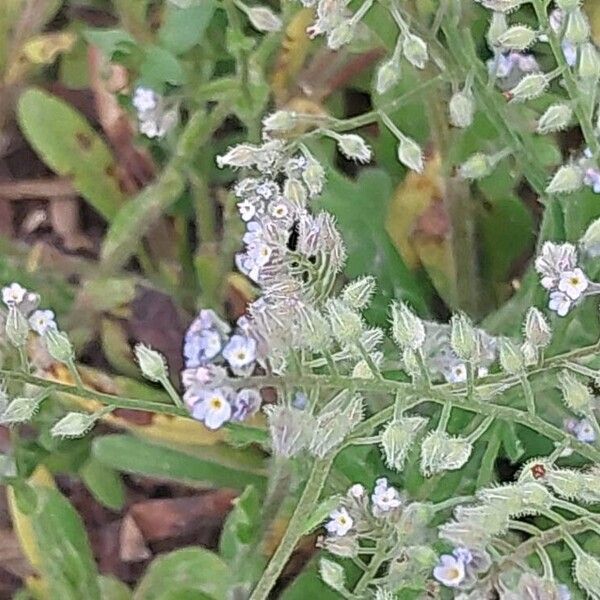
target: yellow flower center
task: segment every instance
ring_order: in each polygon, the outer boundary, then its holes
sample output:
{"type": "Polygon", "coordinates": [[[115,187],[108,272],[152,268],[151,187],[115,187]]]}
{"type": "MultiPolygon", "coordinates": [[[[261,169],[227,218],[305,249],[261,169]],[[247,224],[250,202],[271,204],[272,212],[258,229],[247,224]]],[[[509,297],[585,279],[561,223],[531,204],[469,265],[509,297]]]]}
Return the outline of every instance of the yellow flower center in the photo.
{"type": "Polygon", "coordinates": [[[220,409],[222,406],[222,400],[218,397],[213,397],[210,402],[211,408],[216,409],[220,409]]]}
{"type": "Polygon", "coordinates": [[[574,276],[570,278],[570,284],[575,286],[580,284],[580,278],[576,276],[574,276]]]}

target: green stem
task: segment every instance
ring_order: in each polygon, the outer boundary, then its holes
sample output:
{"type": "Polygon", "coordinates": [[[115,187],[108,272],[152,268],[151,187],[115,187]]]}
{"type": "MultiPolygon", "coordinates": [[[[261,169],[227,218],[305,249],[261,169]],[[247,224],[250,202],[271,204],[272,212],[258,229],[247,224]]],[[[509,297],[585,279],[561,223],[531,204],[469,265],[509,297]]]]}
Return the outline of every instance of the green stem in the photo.
{"type": "Polygon", "coordinates": [[[73,360],[70,360],[67,364],[69,370],[75,381],[78,388],[83,390],[85,387],[79,372],[73,360]]]}
{"type": "Polygon", "coordinates": [[[535,400],[534,394],[530,383],[526,373],[523,373],[520,377],[521,386],[522,386],[525,398],[527,409],[531,415],[535,415],[536,411],[535,400]]]}
{"type": "Polygon", "coordinates": [[[306,532],[305,527],[306,521],[315,508],[330,471],[334,455],[325,458],[315,460],[302,494],[294,511],[281,541],[251,595],[249,600],[266,600],[299,541],[306,532]]]}
{"type": "Polygon", "coordinates": [[[378,540],[375,552],[366,570],[360,578],[353,591],[354,595],[360,598],[364,597],[362,594],[364,593],[368,586],[375,577],[378,571],[387,558],[387,539],[378,540]]]}
{"type": "Polygon", "coordinates": [[[186,408],[181,398],[168,377],[164,377],[160,382],[169,395],[175,406],[181,409],[186,408]]]}

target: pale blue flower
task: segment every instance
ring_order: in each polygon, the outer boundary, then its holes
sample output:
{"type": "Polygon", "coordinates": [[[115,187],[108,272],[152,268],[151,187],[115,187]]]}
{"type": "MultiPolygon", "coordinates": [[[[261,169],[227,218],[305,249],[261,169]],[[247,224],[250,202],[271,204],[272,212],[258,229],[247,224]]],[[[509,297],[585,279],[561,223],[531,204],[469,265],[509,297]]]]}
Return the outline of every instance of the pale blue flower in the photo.
{"type": "Polygon", "coordinates": [[[433,575],[439,582],[448,587],[456,588],[460,586],[465,579],[465,563],[460,559],[453,555],[441,555],[438,565],[433,570],[433,575]]]}
{"type": "Polygon", "coordinates": [[[35,310],[28,319],[31,329],[40,335],[44,335],[48,330],[52,329],[57,330],[57,325],[55,319],[55,313],[51,310],[35,310]]]}
{"type": "Polygon", "coordinates": [[[232,411],[231,420],[236,421],[244,421],[257,413],[261,405],[262,399],[259,391],[252,388],[245,388],[238,391],[232,403],[232,411]]]}
{"type": "Polygon", "coordinates": [[[229,364],[234,373],[241,371],[246,372],[249,367],[253,366],[256,356],[256,340],[247,336],[235,334],[231,338],[223,350],[222,354],[229,364]]]}
{"type": "Polygon", "coordinates": [[[199,391],[197,402],[193,405],[192,416],[196,419],[203,422],[207,428],[214,430],[219,428],[226,422],[230,420],[232,413],[232,408],[230,401],[233,391],[229,388],[218,388],[216,389],[199,391]]]}

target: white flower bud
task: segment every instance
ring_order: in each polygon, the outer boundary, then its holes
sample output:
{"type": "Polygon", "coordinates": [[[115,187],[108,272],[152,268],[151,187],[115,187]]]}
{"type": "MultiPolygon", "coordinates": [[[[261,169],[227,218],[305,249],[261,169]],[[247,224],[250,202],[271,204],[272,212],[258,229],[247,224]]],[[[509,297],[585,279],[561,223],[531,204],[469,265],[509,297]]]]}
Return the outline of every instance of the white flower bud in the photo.
{"type": "Polygon", "coordinates": [[[452,437],[444,431],[432,431],[424,440],[421,447],[421,456],[420,467],[421,471],[425,477],[429,477],[440,472],[459,469],[467,462],[472,452],[473,446],[467,439],[458,437],[452,437]]]}
{"type": "Polygon", "coordinates": [[[266,131],[278,131],[283,132],[292,130],[298,124],[298,118],[295,112],[283,110],[279,110],[273,113],[272,113],[263,119],[263,126],[266,131]]]}
{"type": "Polygon", "coordinates": [[[584,472],[568,469],[548,468],[542,481],[547,485],[558,495],[569,500],[576,500],[585,502],[590,500],[585,499],[586,484],[584,472]]]}
{"type": "Polygon", "coordinates": [[[580,241],[581,249],[591,257],[595,257],[600,256],[600,219],[596,219],[588,228],[580,241]]]}
{"type": "Polygon", "coordinates": [[[7,425],[12,425],[27,422],[31,420],[38,410],[41,403],[47,396],[50,390],[44,390],[32,397],[18,397],[11,401],[0,416],[0,424],[7,425]]]}
{"type": "Polygon", "coordinates": [[[592,399],[592,395],[588,387],[580,381],[572,374],[568,371],[564,370],[559,375],[559,386],[562,392],[563,399],[566,405],[577,414],[586,415],[591,409],[592,399]]]}
{"type": "Polygon", "coordinates": [[[283,196],[289,201],[291,205],[297,209],[303,209],[306,207],[307,199],[307,192],[303,184],[298,180],[294,178],[287,178],[284,183],[283,196]]]}
{"type": "Polygon", "coordinates": [[[370,276],[365,276],[355,280],[346,285],[341,294],[342,300],[348,305],[358,310],[362,310],[368,307],[376,288],[376,283],[374,277],[370,276]]]}
{"type": "Polygon", "coordinates": [[[573,576],[578,585],[587,593],[590,598],[600,598],[600,563],[597,559],[582,551],[577,552],[573,567],[573,576]]]}
{"type": "Polygon", "coordinates": [[[469,157],[464,163],[459,166],[458,172],[460,177],[467,180],[477,180],[485,177],[492,173],[494,164],[490,156],[480,152],[477,152],[469,157]]]}
{"type": "Polygon", "coordinates": [[[376,72],[375,89],[378,94],[383,94],[392,88],[400,79],[401,65],[395,56],[380,65],[376,72]]]}
{"type": "Polygon", "coordinates": [[[311,307],[306,307],[302,314],[301,322],[302,326],[302,343],[304,347],[314,352],[319,352],[330,348],[332,344],[332,333],[329,323],[319,310],[311,307]]]}
{"type": "Polygon", "coordinates": [[[27,320],[21,312],[16,306],[10,306],[5,324],[5,332],[9,342],[14,346],[18,348],[23,347],[26,343],[29,331],[29,324],[27,320]]]}
{"type": "Polygon", "coordinates": [[[504,371],[505,372],[512,375],[521,373],[525,366],[525,360],[520,348],[513,342],[504,337],[500,342],[499,357],[501,366],[504,371]]]}
{"type": "Polygon", "coordinates": [[[510,12],[514,10],[527,1],[525,0],[476,0],[479,2],[485,7],[494,11],[503,12],[510,12]]]}
{"type": "Polygon", "coordinates": [[[451,322],[451,328],[450,343],[453,350],[459,359],[466,361],[470,361],[476,356],[477,350],[477,333],[470,319],[462,313],[453,315],[451,322]]]}
{"type": "Polygon", "coordinates": [[[489,28],[486,37],[488,44],[492,49],[499,45],[499,38],[508,28],[507,18],[503,12],[495,11],[492,14],[489,28]]]}
{"type": "Polygon", "coordinates": [[[409,375],[413,378],[418,378],[421,374],[421,370],[417,354],[414,350],[407,346],[403,349],[402,356],[402,366],[405,371],[409,375]]]}
{"type": "Polygon", "coordinates": [[[402,48],[404,56],[412,65],[420,69],[423,69],[428,59],[428,55],[427,44],[419,37],[413,34],[409,33],[403,38],[402,48]]]}
{"type": "Polygon", "coordinates": [[[450,100],[449,105],[449,111],[450,123],[454,126],[460,128],[467,128],[472,124],[475,111],[475,105],[472,92],[465,90],[454,93],[450,100]]]}
{"type": "Polygon", "coordinates": [[[258,151],[257,147],[249,144],[240,144],[231,148],[223,155],[217,156],[216,160],[218,168],[223,168],[226,166],[230,166],[236,168],[245,168],[253,166],[256,162],[257,152],[258,151]]]}
{"type": "Polygon", "coordinates": [[[525,482],[517,484],[510,484],[479,490],[476,494],[479,499],[484,502],[490,504],[498,510],[510,516],[517,516],[534,514],[540,510],[545,508],[552,503],[552,497],[546,488],[536,482],[525,482]]]}
{"type": "Polygon", "coordinates": [[[526,314],[524,330],[526,339],[534,346],[538,348],[544,348],[548,346],[551,340],[552,333],[550,327],[543,314],[536,307],[531,307],[526,314]]]}
{"type": "Polygon", "coordinates": [[[362,318],[357,312],[353,310],[345,303],[340,300],[334,299],[330,299],[326,306],[330,321],[332,333],[336,340],[343,346],[356,344],[359,340],[364,328],[362,318]]]}
{"type": "Polygon", "coordinates": [[[327,38],[327,44],[330,49],[337,50],[343,46],[351,42],[354,36],[355,30],[355,24],[350,20],[348,20],[335,27],[329,34],[327,38]]]}
{"type": "Polygon", "coordinates": [[[345,592],[345,573],[343,567],[339,564],[325,558],[321,558],[319,564],[319,570],[321,577],[326,584],[334,590],[338,592],[345,592]]]}
{"type": "Polygon", "coordinates": [[[563,130],[568,126],[572,118],[573,114],[572,108],[565,104],[559,103],[550,106],[540,118],[537,124],[537,132],[542,135],[563,130]]]}
{"type": "Polygon", "coordinates": [[[564,39],[573,44],[581,44],[587,41],[590,35],[590,25],[586,16],[580,8],[577,8],[569,13],[567,19],[567,24],[564,33],[564,39]]]}
{"type": "Polygon", "coordinates": [[[413,139],[403,135],[400,139],[398,146],[397,153],[399,161],[410,169],[418,173],[422,173],[424,168],[423,155],[421,148],[413,139]]]}
{"type": "Polygon", "coordinates": [[[141,343],[135,346],[134,351],[137,362],[143,375],[149,380],[155,382],[159,382],[168,378],[168,368],[164,356],[157,351],[141,343]]]}
{"type": "Polygon", "coordinates": [[[566,194],[574,192],[578,190],[583,186],[584,174],[581,168],[573,164],[568,164],[560,167],[553,177],[546,189],[546,192],[550,194],[566,194]]]}
{"type": "Polygon", "coordinates": [[[590,79],[594,80],[600,78],[600,56],[594,44],[590,43],[586,43],[581,46],[579,63],[577,73],[580,78],[585,79],[590,79]]]}
{"type": "Polygon", "coordinates": [[[253,27],[259,31],[264,32],[276,32],[281,30],[283,26],[281,18],[268,8],[263,6],[255,6],[247,8],[246,12],[248,18],[253,27]]]}
{"type": "Polygon", "coordinates": [[[420,417],[406,417],[398,420],[390,422],[386,427],[382,434],[381,441],[387,466],[399,472],[403,470],[404,464],[409,451],[420,431],[427,422],[426,418],[420,417]]]}
{"type": "Polygon", "coordinates": [[[78,438],[83,436],[91,430],[96,422],[97,418],[95,414],[89,414],[74,412],[70,412],[52,426],[50,432],[53,437],[66,438],[78,438]]]}
{"type": "Polygon", "coordinates": [[[545,74],[541,73],[532,73],[523,77],[519,83],[509,92],[511,102],[522,102],[539,97],[546,91],[548,84],[548,80],[545,74]]]}
{"type": "Polygon", "coordinates": [[[296,456],[307,447],[313,433],[315,418],[306,411],[282,405],[266,405],[263,409],[267,416],[274,455],[290,458],[296,456]]]}
{"type": "Polygon", "coordinates": [[[67,364],[71,363],[74,359],[75,356],[73,347],[66,333],[53,329],[49,329],[43,336],[48,352],[52,358],[62,363],[67,364]]]}
{"type": "Polygon", "coordinates": [[[335,136],[339,150],[343,155],[352,160],[362,163],[368,163],[372,157],[372,151],[361,136],[354,134],[344,134],[335,136]]]}
{"type": "Polygon", "coordinates": [[[524,25],[516,25],[509,28],[498,37],[498,44],[504,48],[510,50],[521,51],[526,49],[533,44],[537,37],[537,33],[530,28],[524,25]]]}
{"type": "Polygon", "coordinates": [[[310,196],[315,196],[321,193],[325,180],[325,171],[323,167],[311,154],[306,155],[307,165],[302,175],[304,182],[308,189],[310,196]]]}
{"type": "Polygon", "coordinates": [[[392,334],[395,341],[401,348],[409,348],[413,350],[417,350],[421,348],[425,340],[425,328],[423,323],[405,303],[393,303],[391,307],[392,319],[392,334]]]}
{"type": "Polygon", "coordinates": [[[318,545],[322,547],[332,554],[344,558],[353,558],[359,555],[359,544],[355,535],[348,535],[342,536],[330,536],[318,539],[318,545]]]}

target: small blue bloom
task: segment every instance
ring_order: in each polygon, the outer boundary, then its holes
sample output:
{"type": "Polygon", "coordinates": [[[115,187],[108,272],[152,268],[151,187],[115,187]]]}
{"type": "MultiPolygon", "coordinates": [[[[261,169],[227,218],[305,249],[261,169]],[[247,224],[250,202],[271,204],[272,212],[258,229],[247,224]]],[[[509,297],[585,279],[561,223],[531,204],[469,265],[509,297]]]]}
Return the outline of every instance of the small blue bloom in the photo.
{"type": "Polygon", "coordinates": [[[248,374],[253,367],[256,356],[256,349],[257,345],[255,339],[244,335],[235,334],[231,338],[223,350],[222,354],[229,364],[232,370],[236,374],[248,374]]]}
{"type": "Polygon", "coordinates": [[[196,419],[203,422],[207,428],[214,430],[219,428],[226,422],[230,420],[232,413],[232,407],[230,402],[233,393],[231,388],[225,388],[209,389],[200,391],[198,395],[198,400],[193,407],[192,412],[192,416],[196,419]]]}
{"type": "Polygon", "coordinates": [[[433,570],[433,575],[439,582],[448,587],[456,588],[465,580],[465,566],[462,560],[453,555],[442,555],[437,566],[433,570]]]}
{"type": "Polygon", "coordinates": [[[239,390],[232,403],[232,412],[231,419],[234,421],[244,421],[257,413],[261,405],[262,399],[258,390],[250,388],[246,388],[239,390]]]}

